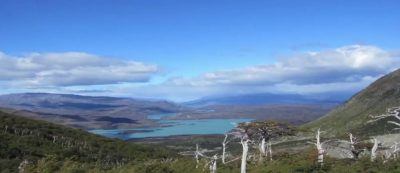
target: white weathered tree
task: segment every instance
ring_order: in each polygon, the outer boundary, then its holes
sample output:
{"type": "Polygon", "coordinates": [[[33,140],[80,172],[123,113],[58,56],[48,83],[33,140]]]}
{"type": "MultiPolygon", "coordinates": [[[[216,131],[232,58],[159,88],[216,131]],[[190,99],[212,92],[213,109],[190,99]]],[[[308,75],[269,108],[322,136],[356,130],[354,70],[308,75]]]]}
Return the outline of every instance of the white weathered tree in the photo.
{"type": "Polygon", "coordinates": [[[351,158],[356,159],[358,159],[360,154],[365,150],[355,145],[359,144],[359,142],[356,137],[354,137],[352,133],[349,133],[349,141],[350,149],[352,156],[351,158]]]}
{"type": "Polygon", "coordinates": [[[391,151],[392,154],[390,155],[394,158],[392,159],[397,159],[398,155],[398,154],[400,151],[399,143],[397,142],[396,142],[390,147],[391,151]]]}
{"type": "Polygon", "coordinates": [[[246,129],[247,133],[253,137],[252,140],[253,140],[258,137],[258,149],[260,154],[259,161],[262,161],[264,157],[268,157],[269,155],[269,160],[272,160],[272,144],[271,140],[278,137],[288,135],[293,135],[295,132],[295,128],[294,128],[288,124],[272,121],[262,121],[258,122],[254,122],[246,124],[239,124],[239,128],[246,129]]]}
{"type": "Polygon", "coordinates": [[[25,168],[28,166],[29,162],[28,160],[24,160],[19,164],[18,168],[18,172],[20,173],[24,173],[25,172],[25,168]]]}
{"type": "Polygon", "coordinates": [[[314,144],[316,146],[318,154],[317,161],[317,163],[321,166],[323,166],[324,159],[325,149],[324,151],[322,144],[324,143],[321,143],[320,138],[320,129],[317,130],[316,138],[316,142],[311,144],[314,144]]]}
{"type": "Polygon", "coordinates": [[[266,146],[266,141],[264,137],[263,136],[259,145],[260,157],[260,161],[262,161],[262,158],[267,155],[266,146]]]}
{"type": "Polygon", "coordinates": [[[242,154],[241,173],[246,173],[246,167],[247,159],[251,156],[253,159],[255,155],[250,155],[249,152],[249,144],[251,144],[258,140],[259,142],[258,149],[260,153],[260,161],[265,157],[269,156],[269,159],[272,160],[272,144],[271,139],[282,136],[287,135],[291,135],[295,133],[295,128],[294,128],[288,124],[271,121],[265,121],[261,122],[241,123],[236,128],[240,130],[241,138],[241,144],[243,149],[242,154]]]}
{"type": "Polygon", "coordinates": [[[353,137],[352,133],[349,133],[349,141],[351,150],[354,150],[355,148],[355,140],[354,142],[355,138],[356,137],[353,137]]]}
{"type": "Polygon", "coordinates": [[[384,159],[383,163],[385,163],[389,161],[390,160],[396,160],[398,157],[398,155],[400,151],[399,144],[398,142],[394,142],[394,144],[388,148],[389,149],[384,150],[384,155],[383,159],[384,159]]]}
{"type": "Polygon", "coordinates": [[[270,161],[274,160],[272,158],[272,149],[271,140],[269,140],[268,143],[268,152],[270,160],[270,161]]]}
{"type": "MultiPolygon", "coordinates": [[[[395,118],[398,121],[400,121],[400,107],[391,107],[386,110],[386,113],[376,116],[369,115],[372,120],[368,121],[368,123],[376,122],[377,121],[391,117],[395,118]]],[[[388,121],[386,122],[397,126],[397,128],[392,129],[394,130],[399,130],[400,128],[400,122],[390,121],[388,121]]]]}
{"type": "Polygon", "coordinates": [[[201,152],[200,152],[198,144],[196,144],[195,158],[196,160],[196,168],[197,170],[200,161],[200,157],[201,157],[207,160],[209,162],[206,162],[204,169],[208,166],[210,171],[210,173],[216,173],[217,169],[217,164],[218,156],[216,153],[215,155],[211,157],[207,156],[201,152]]]}
{"type": "Polygon", "coordinates": [[[228,140],[229,134],[225,134],[224,141],[223,139],[222,146],[222,163],[225,164],[226,164],[226,149],[228,148],[227,146],[231,141],[232,140],[228,140]]]}
{"type": "Polygon", "coordinates": [[[197,143],[196,145],[195,157],[196,161],[196,170],[198,168],[199,162],[199,147],[197,143]]]}
{"type": "Polygon", "coordinates": [[[210,172],[211,173],[216,173],[217,169],[217,162],[218,156],[217,155],[213,155],[215,156],[211,157],[211,160],[209,164],[210,172]]]}
{"type": "Polygon", "coordinates": [[[377,156],[378,142],[379,141],[375,138],[373,138],[372,141],[374,143],[372,148],[371,149],[371,156],[370,158],[371,162],[375,161],[377,156]]]}
{"type": "Polygon", "coordinates": [[[248,144],[250,141],[246,133],[241,139],[242,151],[241,169],[241,173],[246,173],[247,159],[249,146],[248,144]]]}

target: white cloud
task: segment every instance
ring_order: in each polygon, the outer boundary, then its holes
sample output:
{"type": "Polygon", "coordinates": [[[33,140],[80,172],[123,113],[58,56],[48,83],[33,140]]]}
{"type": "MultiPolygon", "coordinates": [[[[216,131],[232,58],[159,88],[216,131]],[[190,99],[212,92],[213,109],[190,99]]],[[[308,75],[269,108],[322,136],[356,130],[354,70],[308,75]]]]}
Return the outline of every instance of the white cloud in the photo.
{"type": "Polygon", "coordinates": [[[80,52],[48,53],[34,53],[22,56],[11,56],[0,52],[0,81],[6,81],[10,84],[16,87],[50,87],[65,86],[88,85],[115,84],[125,82],[147,82],[151,76],[159,72],[159,67],[156,65],[151,65],[133,61],[125,61],[88,54],[80,52]]]}
{"type": "Polygon", "coordinates": [[[125,93],[130,91],[136,96],[144,96],[154,94],[163,97],[186,100],[204,96],[219,94],[219,95],[232,94],[263,93],[261,92],[284,93],[313,94],[323,93],[344,92],[350,93],[357,91],[365,87],[379,77],[396,69],[400,66],[399,56],[393,52],[373,46],[359,45],[351,45],[343,47],[315,52],[310,52],[295,54],[285,58],[273,64],[260,65],[239,69],[209,72],[193,78],[174,78],[170,79],[163,84],[143,87],[127,88],[120,90],[125,93]]]}
{"type": "Polygon", "coordinates": [[[303,84],[320,83],[329,83],[359,80],[364,76],[375,75],[380,75],[396,68],[400,65],[397,57],[393,57],[391,53],[379,48],[371,46],[352,45],[336,49],[319,52],[306,53],[295,55],[286,59],[271,65],[265,65],[253,66],[242,69],[231,70],[211,72],[207,73],[195,78],[189,79],[178,78],[169,80],[169,83],[179,86],[188,86],[199,87],[229,85],[271,85],[281,83],[303,84]]]}
{"type": "Polygon", "coordinates": [[[61,53],[30,54],[22,57],[13,57],[0,52],[0,83],[3,87],[8,84],[21,87],[37,87],[35,91],[47,92],[82,93],[89,95],[103,95],[102,91],[107,91],[106,94],[112,96],[124,96],[171,99],[181,101],[207,96],[215,95],[263,93],[286,93],[309,94],[340,93],[354,93],[360,90],[381,76],[390,72],[400,67],[400,56],[395,52],[374,46],[362,45],[351,45],[333,49],[318,51],[299,53],[287,56],[272,64],[255,65],[244,68],[209,72],[193,78],[171,78],[158,84],[147,82],[152,75],[159,72],[159,67],[138,62],[126,61],[101,57],[84,53],[71,52],[61,53]],[[143,82],[139,85],[132,85],[132,83],[143,82]]]}

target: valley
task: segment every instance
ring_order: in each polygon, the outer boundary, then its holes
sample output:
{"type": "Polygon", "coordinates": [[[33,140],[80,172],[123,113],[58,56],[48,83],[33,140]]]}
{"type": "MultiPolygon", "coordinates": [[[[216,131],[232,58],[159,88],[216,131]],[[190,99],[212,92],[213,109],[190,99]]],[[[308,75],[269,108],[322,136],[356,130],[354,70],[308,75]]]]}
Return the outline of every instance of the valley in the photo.
{"type": "MultiPolygon", "coordinates": [[[[0,113],[0,143],[3,148],[0,152],[0,168],[13,172],[23,169],[29,172],[103,172],[111,173],[122,172],[155,173],[175,172],[179,173],[188,172],[200,173],[208,172],[207,168],[215,161],[218,165],[218,172],[224,173],[237,172],[247,164],[245,171],[250,173],[269,172],[371,172],[391,172],[398,169],[397,155],[400,155],[400,151],[396,150],[400,136],[394,129],[397,121],[396,117],[400,112],[400,108],[387,106],[397,105],[397,91],[400,69],[383,77],[322,117],[304,124],[304,117],[300,116],[297,121],[284,121],[285,115],[294,114],[292,108],[297,108],[296,115],[309,114],[313,109],[305,111],[305,107],[314,105],[292,105],[288,107],[281,105],[240,105],[230,106],[233,112],[246,108],[255,112],[262,112],[262,107],[266,107],[274,113],[286,110],[287,114],[281,113],[282,117],[275,117],[265,112],[265,117],[233,119],[228,116],[221,116],[225,118],[208,117],[206,112],[200,112],[217,108],[228,111],[228,105],[216,105],[197,108],[175,105],[175,110],[171,109],[152,108],[148,115],[141,115],[142,119],[155,122],[153,126],[130,128],[99,128],[91,129],[73,128],[34,119],[39,117],[26,118],[25,110],[3,109],[0,113]],[[364,112],[370,109],[354,109],[354,104],[358,105],[365,100],[372,104],[385,103],[380,106],[370,108],[377,111],[371,116],[365,116],[364,112]],[[351,119],[345,114],[336,114],[336,112],[346,112],[356,110],[363,111],[357,114],[352,114],[351,119]],[[355,128],[343,128],[336,123],[346,121],[355,128]],[[192,117],[182,116],[192,111],[201,113],[192,117]],[[365,120],[361,124],[358,119],[365,120]],[[32,144],[40,146],[40,150],[32,144]]],[[[49,105],[31,106],[29,110],[48,112],[47,116],[54,116],[56,109],[49,105]]],[[[103,107],[106,102],[102,105],[90,106],[82,116],[94,117],[93,109],[98,112],[102,109],[112,112],[110,106],[103,107]]],[[[137,123],[138,121],[128,122],[123,117],[115,115],[112,123],[137,123]]],[[[73,103],[75,109],[71,109],[69,114],[83,108],[73,103]]],[[[100,99],[90,97],[72,96],[87,99],[100,99]]],[[[46,97],[61,97],[45,93],[46,97]]],[[[25,99],[35,103],[32,99],[24,95],[25,99]]],[[[66,105],[61,101],[52,104],[66,105]]],[[[19,109],[27,105],[21,103],[19,109]]],[[[17,100],[9,102],[15,104],[17,100]]],[[[88,106],[88,102],[82,105],[88,106]]],[[[214,111],[208,111],[217,115],[214,111]]]]}
{"type": "MultiPolygon", "coordinates": [[[[215,105],[199,106],[175,103],[169,101],[157,100],[145,100],[125,98],[101,97],[96,97],[73,95],[41,93],[28,93],[24,94],[13,94],[0,96],[0,105],[5,112],[18,114],[30,118],[48,121],[76,128],[87,130],[97,134],[102,134],[109,137],[116,137],[122,139],[150,137],[163,137],[171,135],[206,134],[221,134],[225,133],[234,127],[238,122],[242,122],[254,120],[273,120],[289,122],[293,124],[303,124],[319,117],[335,107],[339,103],[323,103],[319,104],[315,103],[304,102],[272,104],[266,101],[256,103],[240,104],[215,103],[215,105]]],[[[288,100],[287,96],[281,96],[288,100]]],[[[274,98],[279,97],[275,94],[274,98]]]]}

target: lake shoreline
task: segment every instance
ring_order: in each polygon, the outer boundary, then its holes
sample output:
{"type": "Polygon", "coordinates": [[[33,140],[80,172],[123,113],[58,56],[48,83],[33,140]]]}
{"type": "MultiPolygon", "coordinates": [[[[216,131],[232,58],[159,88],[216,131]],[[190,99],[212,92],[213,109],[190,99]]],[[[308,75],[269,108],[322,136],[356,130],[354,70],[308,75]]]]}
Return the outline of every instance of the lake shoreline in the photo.
{"type": "Polygon", "coordinates": [[[191,120],[161,120],[160,122],[163,126],[156,127],[150,128],[140,128],[118,129],[97,129],[89,130],[89,132],[100,135],[112,138],[118,138],[124,140],[134,139],[151,138],[159,138],[171,136],[199,135],[219,134],[223,134],[231,130],[236,127],[238,123],[245,122],[249,122],[254,120],[252,119],[213,119],[191,120]]]}

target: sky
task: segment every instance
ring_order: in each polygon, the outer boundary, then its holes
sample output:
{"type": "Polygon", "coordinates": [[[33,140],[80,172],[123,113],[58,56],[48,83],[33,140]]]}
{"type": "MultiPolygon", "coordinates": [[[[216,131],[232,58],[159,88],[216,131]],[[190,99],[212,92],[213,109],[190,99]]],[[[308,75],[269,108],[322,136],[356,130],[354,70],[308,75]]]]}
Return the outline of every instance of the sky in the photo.
{"type": "Polygon", "coordinates": [[[399,54],[400,43],[397,38],[400,34],[400,1],[394,0],[377,1],[373,0],[333,0],[329,1],[311,0],[143,0],[99,0],[95,1],[77,0],[1,0],[0,5],[0,94],[28,92],[43,92],[117,96],[126,97],[168,99],[176,101],[185,101],[213,95],[229,95],[259,93],[284,93],[333,95],[339,93],[355,93],[383,75],[400,67],[399,54]]]}

